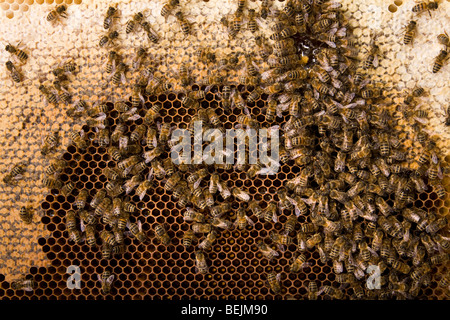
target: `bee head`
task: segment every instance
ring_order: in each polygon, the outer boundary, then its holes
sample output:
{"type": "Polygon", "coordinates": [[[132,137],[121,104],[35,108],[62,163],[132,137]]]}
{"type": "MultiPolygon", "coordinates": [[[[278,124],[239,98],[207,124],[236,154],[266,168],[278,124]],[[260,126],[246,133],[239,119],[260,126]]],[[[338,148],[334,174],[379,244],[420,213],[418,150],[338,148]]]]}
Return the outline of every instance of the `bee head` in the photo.
{"type": "Polygon", "coordinates": [[[432,2],[428,4],[428,8],[431,10],[434,10],[438,8],[438,2],[436,1],[434,2],[432,2]]]}
{"type": "Polygon", "coordinates": [[[67,8],[65,4],[63,4],[59,6],[56,8],[57,13],[61,14],[61,13],[65,12],[67,8]]]}
{"type": "Polygon", "coordinates": [[[116,7],[110,6],[107,11],[107,15],[110,16],[114,15],[116,13],[117,9],[116,7]]]}

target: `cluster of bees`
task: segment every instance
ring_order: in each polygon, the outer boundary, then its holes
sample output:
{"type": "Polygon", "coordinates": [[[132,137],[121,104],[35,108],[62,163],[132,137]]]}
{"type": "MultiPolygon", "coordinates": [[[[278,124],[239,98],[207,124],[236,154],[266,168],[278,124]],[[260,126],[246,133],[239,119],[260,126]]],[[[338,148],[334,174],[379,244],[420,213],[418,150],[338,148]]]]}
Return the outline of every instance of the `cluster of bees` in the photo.
{"type": "MultiPolygon", "coordinates": [[[[318,286],[314,280],[306,283],[309,299],[317,299],[320,294],[341,300],[348,295],[356,299],[414,298],[432,281],[432,268],[449,260],[450,240],[446,235],[448,220],[414,206],[417,194],[433,191],[441,200],[447,195],[442,184],[443,172],[435,145],[423,126],[427,115],[415,109],[425,89],[418,87],[405,95],[402,103],[394,105],[381,85],[371,81],[370,71],[376,67],[380,49],[374,36],[363,61],[358,60],[359,48],[338,2],[288,0],[281,10],[271,8],[268,1],[263,0],[259,12],[246,8],[245,0],[238,0],[236,12],[221,19],[233,39],[239,31],[246,12],[260,56],[270,68],[261,71],[254,62],[251,54],[245,54],[245,63],[238,81],[251,92],[245,96],[237,89],[237,85],[218,75],[211,74],[197,91],[189,90],[193,81],[185,64],[181,65],[178,80],[184,89],[181,106],[196,110],[187,129],[194,134],[194,122],[201,122],[203,130],[214,128],[221,130],[225,140],[225,129],[214,107],[203,108],[201,102],[215,89],[224,113],[240,109],[236,129],[281,128],[279,159],[270,159],[278,166],[295,168],[297,173],[286,181],[271,201],[258,201],[245,188],[231,187],[220,176],[220,172],[233,170],[245,172],[248,179],[255,179],[264,169],[263,164],[189,164],[183,161],[185,154],[179,153],[180,164],[175,165],[169,155],[178,141],[169,136],[176,124],[158,121],[163,106],[157,101],[144,106],[144,95],[158,95],[171,90],[173,85],[155,76],[155,64],[146,62],[146,49],[137,48],[133,66],[139,72],[128,99],[111,104],[104,101],[83,108],[88,116],[87,124],[95,129],[96,135],[92,142],[82,133],[72,133],[72,144],[81,152],[86,152],[90,143],[106,148],[112,164],[102,170],[108,183],[91,198],[87,189],[77,190],[72,209],[65,214],[66,229],[71,241],[95,247],[101,241],[102,259],[111,259],[125,253],[124,237],[129,236],[143,244],[149,238],[136,216],[140,213],[132,199],[136,194],[141,202],[152,192],[156,181],[163,183],[164,190],[171,193],[190,228],[183,234],[182,245],[193,249],[196,271],[202,274],[209,273],[208,253],[224,230],[236,229],[252,229],[257,220],[268,224],[279,223],[278,215],[287,216],[282,231],[272,231],[266,239],[256,239],[256,249],[269,261],[275,260],[291,245],[297,246],[289,271],[298,274],[311,264],[305,252],[318,252],[321,263],[331,265],[340,287],[328,285],[318,286]],[[414,138],[422,148],[417,154],[408,150],[406,141],[399,138],[397,113],[412,124],[414,138]],[[365,284],[372,266],[376,266],[380,272],[380,289],[369,289],[365,284]],[[262,100],[265,122],[258,121],[249,110],[262,100]],[[112,111],[118,113],[118,122],[111,127],[107,114],[112,111]],[[267,24],[269,35],[257,31],[267,24]]],[[[55,159],[46,171],[45,185],[66,197],[76,189],[72,182],[63,183],[57,176],[68,164],[62,159],[55,159]]],[[[240,57],[237,53],[218,60],[211,49],[198,51],[198,60],[217,65],[217,70],[236,68],[240,57]]],[[[117,85],[123,81],[126,66],[115,50],[110,50],[105,68],[117,85]]],[[[177,0],[173,0],[164,5],[160,15],[166,17],[174,12],[183,32],[189,33],[189,23],[183,19],[177,0]]],[[[151,43],[158,37],[143,19],[143,13],[137,13],[127,24],[125,32],[130,33],[139,25],[145,30],[151,43]]],[[[266,275],[268,288],[275,294],[283,294],[282,274],[271,272],[266,275]]],[[[172,243],[167,226],[156,222],[152,232],[163,246],[172,243]]],[[[107,268],[99,278],[104,294],[110,291],[114,277],[107,268]]],[[[119,9],[111,5],[105,17],[103,28],[110,30],[119,9]]],[[[119,32],[110,31],[99,40],[100,47],[113,44],[119,32]]],[[[48,153],[56,147],[58,138],[56,133],[43,144],[43,153],[48,153]]],[[[22,173],[23,167],[18,167],[3,177],[6,183],[22,173]]],[[[449,274],[441,276],[440,287],[449,290],[449,274]]],[[[16,288],[30,288],[32,284],[26,283],[16,288]]],[[[270,143],[257,146],[268,149],[270,143]]]]}
{"type": "MultiPolygon", "coordinates": [[[[444,33],[438,35],[437,38],[438,42],[444,46],[444,48],[440,50],[439,54],[435,57],[432,72],[436,73],[442,68],[444,64],[448,59],[448,49],[450,45],[450,41],[447,33],[444,30],[444,33]]],[[[412,12],[418,15],[427,12],[431,15],[430,10],[438,10],[438,1],[430,1],[416,4],[412,8],[412,12]]],[[[412,44],[416,33],[417,27],[417,20],[411,20],[405,28],[405,31],[403,39],[403,43],[406,45],[412,44]]]]}

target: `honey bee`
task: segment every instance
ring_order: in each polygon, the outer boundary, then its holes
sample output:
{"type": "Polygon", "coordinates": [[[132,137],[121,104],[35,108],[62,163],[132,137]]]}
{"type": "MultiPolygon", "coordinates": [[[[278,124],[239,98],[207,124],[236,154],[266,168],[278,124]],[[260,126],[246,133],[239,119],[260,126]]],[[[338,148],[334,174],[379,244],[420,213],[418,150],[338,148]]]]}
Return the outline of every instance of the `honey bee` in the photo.
{"type": "Polygon", "coordinates": [[[129,221],[128,221],[126,226],[130,232],[138,241],[142,243],[146,241],[147,240],[147,236],[146,235],[142,230],[142,225],[141,221],[137,220],[136,224],[129,221]]]}
{"type": "Polygon", "coordinates": [[[205,221],[205,216],[201,213],[197,212],[192,208],[187,208],[184,214],[184,220],[189,222],[194,221],[200,223],[204,223],[205,221]]]}
{"type": "Polygon", "coordinates": [[[248,224],[252,226],[254,226],[254,222],[246,215],[245,209],[241,208],[239,208],[236,214],[236,221],[234,222],[234,226],[242,230],[246,228],[248,224]]]}
{"type": "Polygon", "coordinates": [[[114,233],[104,230],[101,232],[100,233],[100,237],[102,240],[104,244],[104,245],[113,246],[117,243],[116,242],[114,235],[112,234],[114,233]]]}
{"type": "Polygon", "coordinates": [[[259,28],[257,22],[255,18],[256,16],[256,11],[253,9],[248,9],[248,20],[247,24],[248,28],[252,33],[256,33],[257,32],[259,28]]]}
{"type": "Polygon", "coordinates": [[[443,66],[445,61],[449,58],[447,49],[442,49],[439,53],[434,60],[433,68],[432,71],[433,73],[437,73],[443,66]]]}
{"type": "Polygon", "coordinates": [[[61,4],[61,5],[56,6],[56,8],[48,13],[46,20],[53,23],[57,21],[59,21],[60,18],[67,18],[67,7],[65,4],[61,4]]]}
{"type": "Polygon", "coordinates": [[[437,232],[448,225],[448,219],[445,217],[443,217],[433,221],[426,226],[425,231],[428,233],[433,234],[437,232]]]}
{"type": "Polygon", "coordinates": [[[404,274],[409,274],[411,269],[409,265],[401,261],[401,260],[396,259],[392,261],[392,268],[404,274]]]}
{"type": "MultiPolygon", "coordinates": [[[[111,80],[113,84],[117,86],[121,84],[125,84],[126,82],[126,78],[125,74],[127,70],[127,67],[125,63],[121,62],[120,62],[112,75],[111,80]]],[[[133,105],[133,100],[132,103],[133,105]]]]}
{"type": "Polygon", "coordinates": [[[297,32],[297,28],[294,26],[286,26],[284,29],[278,32],[273,33],[268,37],[272,40],[277,41],[288,38],[295,34],[297,32]]]}
{"type": "Polygon", "coordinates": [[[119,33],[117,31],[113,31],[109,33],[102,36],[99,41],[99,45],[100,47],[104,47],[108,45],[114,44],[114,41],[119,37],[119,33]]]}
{"type": "Polygon", "coordinates": [[[115,276],[107,269],[106,268],[102,274],[103,275],[97,274],[97,278],[101,285],[101,289],[103,294],[105,294],[105,295],[110,293],[115,276]]]}
{"type": "Polygon", "coordinates": [[[199,243],[198,247],[203,250],[207,250],[211,248],[215,241],[217,240],[218,234],[215,230],[212,230],[212,231],[208,233],[204,240],[199,243]]]}
{"type": "Polygon", "coordinates": [[[96,244],[95,230],[95,226],[91,224],[92,225],[84,225],[82,221],[81,224],[81,230],[85,232],[86,240],[89,246],[95,246],[96,244]]]}
{"type": "Polygon", "coordinates": [[[103,27],[104,29],[108,29],[111,27],[113,20],[118,12],[117,5],[116,3],[115,5],[111,6],[109,6],[107,10],[106,15],[103,22],[103,27]]]}
{"type": "Polygon", "coordinates": [[[169,245],[171,239],[167,232],[165,227],[164,226],[160,224],[156,224],[155,228],[154,228],[156,236],[161,243],[166,246],[169,245]]]}
{"type": "Polygon", "coordinates": [[[21,42],[18,43],[17,47],[10,44],[7,44],[5,48],[5,50],[18,59],[21,63],[25,63],[26,62],[28,58],[28,54],[19,48],[21,42]]]}
{"type": "Polygon", "coordinates": [[[412,12],[417,13],[415,14],[420,14],[426,11],[430,14],[430,18],[431,17],[431,13],[430,10],[436,10],[438,7],[438,1],[430,1],[428,2],[422,2],[417,4],[412,7],[412,12]]]}
{"type": "Polygon", "coordinates": [[[44,186],[50,189],[59,189],[63,186],[63,182],[59,179],[52,178],[48,177],[44,177],[42,181],[44,186]]]}
{"type": "MultiPolygon", "coordinates": [[[[238,120],[237,118],[238,123],[242,126],[246,126],[254,129],[259,127],[259,123],[249,115],[243,115],[245,114],[238,116],[238,120]]],[[[253,93],[260,90],[255,89],[252,93],[253,93]]],[[[251,93],[248,98],[248,100],[251,95],[251,93]]]]}
{"type": "MultiPolygon", "coordinates": [[[[262,217],[266,222],[270,222],[272,221],[276,223],[277,221],[278,223],[277,208],[277,207],[276,203],[272,202],[270,202],[267,207],[263,210],[262,211],[262,217]]],[[[256,204],[257,203],[253,203],[252,206],[255,206],[256,204]]],[[[256,206],[256,210],[259,210],[258,206],[257,208],[256,206]]],[[[255,210],[255,207],[253,207],[253,210],[255,210]]]]}
{"type": "Polygon", "coordinates": [[[234,224],[230,221],[219,217],[214,217],[210,222],[211,225],[218,228],[225,230],[226,230],[230,229],[233,225],[234,224]]]}
{"type": "Polygon", "coordinates": [[[128,21],[126,24],[126,33],[128,34],[134,31],[137,25],[139,25],[142,21],[144,17],[144,16],[143,12],[137,12],[137,13],[133,15],[132,19],[128,20],[128,21]]]}
{"type": "Polygon", "coordinates": [[[314,234],[308,238],[307,237],[306,244],[305,242],[307,248],[310,249],[314,248],[316,246],[322,241],[322,236],[318,233],[316,233],[314,234]]]}
{"type": "Polygon", "coordinates": [[[125,230],[126,227],[129,221],[130,212],[128,212],[125,210],[121,210],[121,211],[117,219],[117,229],[122,231],[125,230]]]}
{"type": "Polygon", "coordinates": [[[29,279],[24,278],[16,280],[15,280],[11,282],[11,288],[14,290],[23,290],[28,292],[32,291],[37,287],[37,283],[32,279],[29,279]]]}
{"type": "Polygon", "coordinates": [[[146,33],[149,40],[155,44],[159,42],[159,37],[155,32],[147,21],[143,21],[145,22],[141,22],[141,25],[144,30],[146,33]]]}
{"type": "Polygon", "coordinates": [[[175,16],[180,24],[181,29],[184,35],[188,35],[190,34],[191,26],[189,22],[184,18],[184,16],[181,11],[179,11],[175,13],[175,16]]]}
{"type": "Polygon", "coordinates": [[[31,224],[33,219],[33,208],[30,206],[22,206],[19,211],[19,216],[22,221],[26,224],[31,224]]]}
{"type": "MultiPolygon", "coordinates": [[[[95,210],[94,212],[96,216],[102,216],[106,213],[110,211],[112,203],[111,204],[111,199],[106,197],[106,194],[105,197],[96,205],[95,210]]],[[[95,198],[96,197],[94,197],[93,202],[95,198]]],[[[101,197],[101,194],[100,195],[101,197]]]]}
{"type": "Polygon", "coordinates": [[[229,23],[225,16],[222,20],[222,22],[228,29],[228,34],[230,38],[234,39],[239,32],[241,28],[241,26],[243,22],[242,19],[242,15],[238,13],[240,12],[236,12],[232,15],[230,23],[229,23]]]}
{"type": "Polygon", "coordinates": [[[159,126],[159,142],[163,144],[167,142],[169,140],[169,136],[172,129],[170,125],[170,123],[163,123],[163,124],[159,126]]]}
{"type": "Polygon", "coordinates": [[[157,157],[162,154],[163,150],[161,147],[158,146],[148,151],[145,151],[143,154],[143,158],[145,159],[145,163],[151,162],[152,161],[157,157]]]}
{"type": "Polygon", "coordinates": [[[72,143],[78,148],[82,150],[84,150],[88,147],[88,143],[84,137],[85,135],[84,131],[79,132],[73,131],[70,136],[72,143]]]}
{"type": "Polygon", "coordinates": [[[110,143],[110,132],[108,128],[100,129],[96,128],[96,135],[95,140],[101,148],[102,147],[108,147],[110,143]]]}
{"type": "Polygon", "coordinates": [[[62,86],[60,81],[59,80],[55,80],[53,83],[54,88],[55,88],[58,93],[59,97],[64,104],[68,105],[70,104],[72,100],[72,96],[67,89],[63,86],[62,86]]]}
{"type": "Polygon", "coordinates": [[[80,231],[75,227],[68,228],[66,225],[67,230],[69,234],[69,240],[70,240],[76,243],[80,243],[82,240],[82,236],[80,231]]]}
{"type": "Polygon", "coordinates": [[[102,189],[101,189],[97,191],[90,203],[90,206],[95,209],[104,199],[106,196],[106,191],[102,189]]]}
{"type": "Polygon", "coordinates": [[[142,200],[145,196],[148,190],[152,187],[152,183],[148,180],[144,180],[137,186],[136,191],[135,189],[137,195],[139,196],[140,200],[142,200]]]}
{"type": "Polygon", "coordinates": [[[43,95],[45,99],[45,104],[50,103],[56,106],[58,105],[58,101],[57,96],[46,87],[45,85],[41,84],[38,88],[39,90],[43,95]]]}
{"type": "Polygon", "coordinates": [[[108,54],[105,65],[105,72],[109,74],[113,73],[115,70],[117,62],[121,59],[120,58],[118,54],[115,50],[111,50],[108,54]]]}
{"type": "Polygon", "coordinates": [[[277,245],[280,250],[284,252],[285,250],[285,246],[289,246],[292,242],[292,238],[287,234],[282,234],[271,231],[269,234],[269,236],[273,242],[277,245]]]}
{"type": "Polygon", "coordinates": [[[271,290],[276,294],[280,292],[281,290],[281,273],[277,274],[274,272],[270,272],[272,273],[267,274],[267,283],[271,290]]]}
{"type": "Polygon", "coordinates": [[[241,15],[242,15],[245,5],[246,0],[238,0],[237,3],[238,1],[238,6],[235,12],[236,14],[241,15]]]}
{"type": "Polygon", "coordinates": [[[19,83],[23,81],[24,77],[18,70],[15,66],[11,61],[7,61],[5,64],[7,69],[9,72],[11,77],[14,82],[19,83]]]}
{"type": "MultiPolygon", "coordinates": [[[[95,225],[97,221],[97,219],[94,212],[80,209],[79,214],[80,218],[84,224],[85,226],[90,225],[95,225]]],[[[83,190],[85,190],[84,188],[83,190]]]]}
{"type": "Polygon", "coordinates": [[[306,256],[302,253],[297,253],[297,257],[293,257],[293,261],[290,267],[290,272],[292,273],[296,273],[303,269],[304,268],[310,265],[310,263],[307,263],[306,260],[307,260],[306,256]]]}
{"type": "Polygon", "coordinates": [[[403,40],[403,43],[406,45],[413,43],[413,41],[416,31],[417,26],[417,22],[413,20],[409,22],[409,23],[405,28],[405,32],[403,40]]]}
{"type": "Polygon", "coordinates": [[[66,229],[68,230],[75,229],[77,224],[76,221],[76,215],[75,211],[71,210],[69,210],[66,214],[66,229]]]}
{"type": "Polygon", "coordinates": [[[264,217],[264,212],[259,205],[259,203],[255,200],[253,200],[248,203],[248,207],[257,218],[259,219],[264,217]]]}
{"type": "Polygon", "coordinates": [[[74,190],[75,186],[72,182],[69,181],[61,188],[60,193],[65,197],[66,197],[74,190]]]}
{"type": "Polygon", "coordinates": [[[184,232],[182,240],[182,244],[187,248],[189,248],[196,239],[196,237],[193,231],[192,230],[188,230],[184,232]]]}
{"type": "Polygon", "coordinates": [[[105,243],[104,242],[101,249],[101,253],[102,259],[108,260],[110,259],[113,252],[113,248],[117,247],[117,243],[115,246],[111,246],[105,243]]]}
{"type": "Polygon", "coordinates": [[[442,44],[446,47],[450,47],[450,40],[448,35],[445,31],[444,33],[438,35],[437,38],[438,42],[442,44]]]}
{"type": "Polygon", "coordinates": [[[147,112],[143,119],[145,124],[150,125],[154,123],[154,122],[160,115],[159,113],[162,107],[162,105],[158,103],[157,103],[153,105],[152,106],[147,112]]]}
{"type": "Polygon", "coordinates": [[[167,19],[167,18],[171,13],[179,4],[179,0],[170,0],[164,4],[161,10],[161,16],[167,19]]]}
{"type": "MultiPolygon", "coordinates": [[[[224,109],[229,109],[231,106],[231,88],[229,85],[225,85],[224,87],[223,85],[221,96],[221,102],[224,109]]],[[[210,110],[212,110],[211,108],[210,110]]]]}
{"type": "Polygon", "coordinates": [[[309,281],[307,289],[308,295],[307,293],[308,300],[317,300],[318,296],[318,291],[317,283],[314,281],[309,281]]]}
{"type": "Polygon", "coordinates": [[[66,110],[66,114],[70,117],[80,117],[88,108],[88,103],[85,101],[80,99],[74,102],[72,107],[66,110]]]}
{"type": "Polygon", "coordinates": [[[369,45],[368,51],[365,58],[363,62],[363,69],[367,70],[373,67],[377,68],[378,64],[378,59],[379,47],[376,43],[374,37],[369,45]]]}
{"type": "Polygon", "coordinates": [[[181,180],[181,176],[179,172],[175,172],[173,175],[168,178],[164,186],[164,189],[167,191],[172,191],[180,181],[181,180]]]}
{"type": "Polygon", "coordinates": [[[261,240],[258,240],[256,244],[258,248],[261,252],[265,258],[266,258],[270,261],[274,258],[280,255],[279,254],[279,253],[273,249],[261,240]]]}
{"type": "Polygon", "coordinates": [[[446,191],[442,184],[441,183],[437,183],[433,182],[432,188],[433,186],[433,192],[435,192],[439,198],[444,199],[446,196],[446,191]]]}
{"type": "Polygon", "coordinates": [[[25,163],[19,163],[14,165],[13,165],[9,171],[7,172],[3,178],[3,182],[6,184],[13,184],[16,180],[17,179],[22,176],[22,175],[25,171],[26,165],[25,163]]]}
{"type": "Polygon", "coordinates": [[[234,187],[231,191],[234,197],[241,201],[248,202],[250,199],[250,195],[246,192],[237,187],[234,187]]]}
{"type": "Polygon", "coordinates": [[[317,294],[319,295],[322,293],[324,293],[335,299],[342,299],[343,297],[343,292],[339,289],[334,288],[328,285],[325,285],[320,288],[317,294]]]}
{"type": "Polygon", "coordinates": [[[208,267],[205,255],[203,251],[199,250],[198,250],[196,251],[195,252],[195,265],[196,265],[195,269],[197,273],[204,274],[208,273],[209,268],[208,267]]]}

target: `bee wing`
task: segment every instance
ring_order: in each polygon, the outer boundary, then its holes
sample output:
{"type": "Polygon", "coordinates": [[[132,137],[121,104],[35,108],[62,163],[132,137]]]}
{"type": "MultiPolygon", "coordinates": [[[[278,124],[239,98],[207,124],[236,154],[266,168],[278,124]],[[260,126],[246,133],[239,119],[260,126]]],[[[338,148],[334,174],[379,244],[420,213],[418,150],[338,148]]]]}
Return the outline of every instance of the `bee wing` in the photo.
{"type": "Polygon", "coordinates": [[[315,89],[313,89],[314,98],[317,100],[320,98],[320,93],[315,89]]]}
{"type": "MultiPolygon", "coordinates": [[[[272,221],[275,223],[279,222],[278,221],[278,217],[276,213],[276,211],[274,211],[272,217],[272,221]]],[[[284,251],[283,249],[282,251],[284,251]]]]}
{"type": "Polygon", "coordinates": [[[121,81],[123,85],[124,83],[124,85],[128,82],[124,71],[123,73],[122,71],[121,76],[121,81]]]}
{"type": "Polygon", "coordinates": [[[140,220],[136,220],[138,221],[136,222],[138,227],[139,232],[143,231],[142,230],[142,224],[140,220]]]}
{"type": "Polygon", "coordinates": [[[84,232],[86,227],[82,219],[80,222],[80,226],[81,232],[84,232]]]}
{"type": "Polygon", "coordinates": [[[147,190],[146,189],[142,191],[139,195],[139,199],[141,200],[145,197],[147,190]]]}
{"type": "Polygon", "coordinates": [[[336,43],[328,41],[325,41],[326,44],[333,48],[336,48],[336,43]]]}
{"type": "Polygon", "coordinates": [[[333,27],[335,28],[332,28],[326,33],[330,35],[336,34],[337,30],[338,30],[337,27],[333,27]]]}
{"type": "Polygon", "coordinates": [[[379,60],[378,55],[377,53],[374,57],[373,63],[373,67],[376,68],[377,68],[379,64],[379,60]]]}
{"type": "Polygon", "coordinates": [[[100,274],[97,274],[97,279],[102,285],[103,283],[102,278],[100,274]]]}
{"type": "Polygon", "coordinates": [[[444,176],[443,173],[442,167],[439,165],[438,164],[438,169],[437,174],[438,172],[438,178],[442,180],[444,176]]]}
{"type": "Polygon", "coordinates": [[[253,228],[255,225],[255,224],[251,218],[247,216],[245,216],[246,221],[247,219],[248,224],[252,226],[253,228]]]}
{"type": "Polygon", "coordinates": [[[111,285],[113,282],[115,277],[114,275],[110,275],[106,280],[106,284],[111,285]]]}
{"type": "Polygon", "coordinates": [[[147,179],[149,181],[151,181],[153,178],[154,174],[154,170],[152,167],[149,171],[149,173],[147,179]]]}
{"type": "MultiPolygon", "coordinates": [[[[209,190],[209,191],[212,195],[214,193],[212,192],[214,189],[216,184],[214,183],[213,179],[210,179],[209,190]]],[[[218,188],[217,189],[218,191],[218,188]]]]}
{"type": "Polygon", "coordinates": [[[379,256],[377,252],[369,246],[368,249],[373,256],[377,258],[379,257],[377,256],[379,256]]]}
{"type": "Polygon", "coordinates": [[[193,186],[194,186],[194,189],[197,189],[200,185],[201,181],[202,183],[202,178],[199,179],[195,182],[193,186]]]}
{"type": "Polygon", "coordinates": [[[345,27],[340,28],[338,31],[337,29],[336,36],[340,37],[344,37],[346,36],[347,28],[345,27]]]}
{"type": "Polygon", "coordinates": [[[119,139],[119,149],[121,150],[126,149],[128,145],[129,137],[127,136],[121,136],[119,139]]]}
{"type": "Polygon", "coordinates": [[[426,124],[428,123],[427,119],[416,117],[413,118],[413,119],[418,122],[425,125],[426,124]]]}

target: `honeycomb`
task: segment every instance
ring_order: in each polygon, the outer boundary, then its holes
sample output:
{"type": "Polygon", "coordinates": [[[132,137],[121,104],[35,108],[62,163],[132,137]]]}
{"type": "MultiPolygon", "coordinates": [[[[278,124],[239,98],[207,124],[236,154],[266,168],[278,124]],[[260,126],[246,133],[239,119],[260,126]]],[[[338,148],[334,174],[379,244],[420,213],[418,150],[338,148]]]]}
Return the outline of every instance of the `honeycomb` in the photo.
{"type": "Polygon", "coordinates": [[[54,3],[58,5],[64,3],[68,5],[73,4],[81,4],[82,0],[35,0],[0,0],[0,7],[4,12],[6,18],[10,19],[14,18],[15,12],[26,12],[29,10],[29,6],[32,6],[33,4],[37,4],[41,5],[45,3],[51,5],[54,3]]]}
{"type": "MultiPolygon", "coordinates": [[[[0,274],[0,295],[6,298],[33,299],[178,299],[206,297],[212,299],[282,299],[291,296],[297,299],[307,298],[307,283],[315,280],[319,286],[330,285],[336,288],[340,287],[332,270],[332,263],[322,264],[317,251],[305,252],[306,258],[311,265],[303,269],[301,273],[293,274],[289,272],[296,246],[292,245],[275,260],[268,262],[256,248],[256,239],[267,237],[271,231],[281,231],[287,218],[287,213],[280,213],[279,223],[271,224],[257,221],[254,227],[248,227],[243,231],[222,231],[217,242],[207,254],[209,273],[205,275],[195,274],[194,248],[186,249],[181,243],[182,234],[189,228],[170,193],[166,193],[160,180],[141,201],[136,195],[132,199],[140,213],[132,217],[133,221],[141,220],[143,231],[151,235],[157,222],[169,226],[168,232],[172,239],[171,245],[163,247],[155,237],[143,244],[132,238],[125,238],[126,251],[123,256],[106,261],[102,259],[99,239],[95,249],[85,244],[79,245],[69,241],[64,219],[67,211],[72,208],[78,191],[88,188],[91,200],[96,191],[105,187],[107,180],[101,169],[114,165],[104,148],[98,146],[94,140],[95,132],[89,126],[81,126],[91,141],[85,153],[70,144],[61,155],[69,164],[60,178],[65,182],[72,181],[77,187],[67,198],[59,195],[57,190],[51,190],[40,205],[45,214],[41,221],[49,235],[38,239],[38,243],[48,260],[48,267],[30,267],[28,277],[33,277],[39,286],[32,292],[11,289],[10,283],[0,274]],[[67,286],[67,268],[71,265],[80,265],[82,274],[82,288],[70,290],[67,286]],[[107,268],[116,276],[110,296],[103,295],[97,277],[107,268]],[[266,285],[266,274],[272,271],[282,274],[282,294],[275,295],[266,285]]],[[[219,172],[222,180],[228,181],[228,187],[242,187],[254,195],[254,199],[266,201],[279,200],[277,193],[283,181],[291,178],[300,171],[292,162],[282,166],[275,177],[258,178],[253,180],[247,179],[245,173],[231,170],[219,172]]],[[[145,110],[157,101],[164,105],[160,121],[174,124],[182,128],[187,126],[194,114],[181,106],[182,95],[174,91],[163,95],[146,97],[145,110]]],[[[439,216],[447,216],[450,205],[448,197],[440,200],[434,192],[418,194],[414,205],[425,210],[436,210],[439,216]]],[[[446,292],[438,286],[439,275],[448,273],[448,265],[434,268],[431,273],[435,276],[429,287],[420,290],[419,298],[446,299],[446,292]]],[[[227,129],[233,127],[242,111],[234,110],[230,115],[215,109],[227,129]]],[[[266,100],[264,96],[248,109],[259,122],[264,123],[266,117],[260,111],[266,100]]],[[[208,96],[201,107],[217,107],[220,102],[217,92],[208,96]]],[[[113,130],[119,115],[112,110],[108,115],[113,130]]],[[[249,95],[252,89],[239,84],[239,89],[245,97],[249,95]]],[[[194,84],[193,90],[201,89],[201,84],[194,84]]],[[[276,120],[281,124],[286,120],[286,116],[276,120]]],[[[234,221],[236,213],[232,213],[229,220],[234,221]]],[[[132,125],[127,129],[132,132],[136,126],[132,125]]],[[[389,6],[389,12],[395,12],[394,7],[389,6]]],[[[449,162],[449,157],[445,157],[445,167],[449,162]]],[[[97,232],[103,228],[99,223],[97,232]]],[[[236,208],[238,204],[234,202],[232,207],[236,208]]],[[[137,119],[136,125],[142,123],[137,119]]]]}

